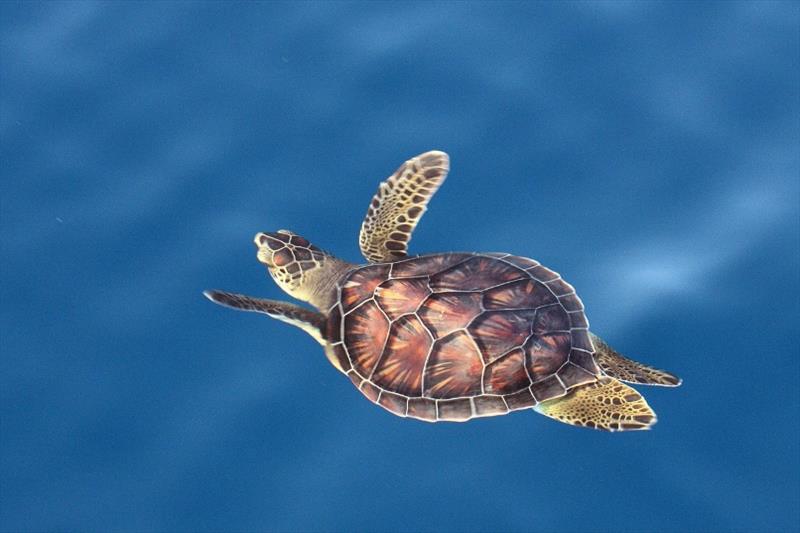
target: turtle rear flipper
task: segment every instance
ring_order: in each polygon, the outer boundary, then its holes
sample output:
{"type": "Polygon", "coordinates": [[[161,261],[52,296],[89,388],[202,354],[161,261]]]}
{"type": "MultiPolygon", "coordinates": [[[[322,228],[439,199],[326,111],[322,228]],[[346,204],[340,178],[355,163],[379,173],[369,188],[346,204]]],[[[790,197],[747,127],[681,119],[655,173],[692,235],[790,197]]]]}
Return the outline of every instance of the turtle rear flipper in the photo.
{"type": "Polygon", "coordinates": [[[541,403],[534,407],[535,411],[564,423],[609,431],[645,430],[650,428],[657,420],[656,415],[639,393],[630,387],[612,378],[602,377],[596,382],[576,388],[566,396],[541,403]]]}
{"type": "Polygon", "coordinates": [[[202,293],[211,301],[220,305],[238,310],[262,313],[274,318],[293,325],[305,331],[321,344],[326,344],[321,332],[322,325],[324,324],[325,318],[322,314],[290,303],[272,300],[255,298],[243,295],[214,290],[207,290],[202,293]]]}
{"type": "Polygon", "coordinates": [[[617,352],[596,335],[590,333],[595,349],[595,360],[605,374],[624,382],[647,385],[655,385],[671,387],[679,386],[682,382],[680,378],[666,371],[654,368],[639,362],[626,358],[617,352]]]}

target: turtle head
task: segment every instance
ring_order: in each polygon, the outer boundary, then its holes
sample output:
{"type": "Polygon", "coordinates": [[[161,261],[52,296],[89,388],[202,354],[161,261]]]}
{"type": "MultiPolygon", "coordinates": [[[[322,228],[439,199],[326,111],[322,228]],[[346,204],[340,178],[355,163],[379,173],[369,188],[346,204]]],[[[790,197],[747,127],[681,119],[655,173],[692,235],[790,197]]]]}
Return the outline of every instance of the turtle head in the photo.
{"type": "Polygon", "coordinates": [[[310,303],[321,310],[327,311],[335,299],[335,285],[341,275],[351,266],[312,244],[306,239],[287,230],[279,230],[273,233],[258,233],[253,240],[258,250],[257,257],[260,262],[266,265],[271,276],[281,289],[293,297],[310,303]]]}

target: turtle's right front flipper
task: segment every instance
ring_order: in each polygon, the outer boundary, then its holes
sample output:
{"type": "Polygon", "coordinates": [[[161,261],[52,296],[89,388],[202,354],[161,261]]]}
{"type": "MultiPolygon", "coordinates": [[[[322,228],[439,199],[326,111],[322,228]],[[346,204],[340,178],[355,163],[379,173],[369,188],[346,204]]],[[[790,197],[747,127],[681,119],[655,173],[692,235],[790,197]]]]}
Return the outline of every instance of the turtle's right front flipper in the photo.
{"type": "Polygon", "coordinates": [[[220,305],[238,310],[262,313],[274,318],[301,328],[317,340],[322,345],[326,344],[321,332],[325,319],[322,314],[290,303],[272,300],[255,298],[243,295],[214,290],[207,290],[202,293],[211,301],[220,305]]]}

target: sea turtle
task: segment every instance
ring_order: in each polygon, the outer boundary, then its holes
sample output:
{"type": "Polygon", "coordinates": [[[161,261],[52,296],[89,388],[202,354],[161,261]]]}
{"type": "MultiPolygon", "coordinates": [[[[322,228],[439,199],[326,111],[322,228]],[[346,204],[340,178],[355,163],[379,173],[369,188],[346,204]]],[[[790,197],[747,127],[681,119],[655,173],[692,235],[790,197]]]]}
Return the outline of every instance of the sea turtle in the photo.
{"type": "Polygon", "coordinates": [[[449,169],[449,156],[441,151],[429,151],[407,161],[380,186],[367,211],[358,240],[367,265],[354,265],[339,259],[286,229],[254,236],[258,260],[266,265],[272,278],[286,293],[315,307],[317,311],[289,303],[217,291],[203,293],[213,302],[240,310],[259,312],[301,328],[322,344],[329,360],[370,400],[397,415],[427,421],[462,421],[529,408],[565,423],[612,431],[648,429],[657,417],[638,392],[621,382],[670,386],[681,384],[676,376],[623,357],[590,332],[583,305],[572,286],[554,272],[534,260],[505,253],[442,253],[408,257],[407,244],[431,197],[444,181],[449,169]]]}

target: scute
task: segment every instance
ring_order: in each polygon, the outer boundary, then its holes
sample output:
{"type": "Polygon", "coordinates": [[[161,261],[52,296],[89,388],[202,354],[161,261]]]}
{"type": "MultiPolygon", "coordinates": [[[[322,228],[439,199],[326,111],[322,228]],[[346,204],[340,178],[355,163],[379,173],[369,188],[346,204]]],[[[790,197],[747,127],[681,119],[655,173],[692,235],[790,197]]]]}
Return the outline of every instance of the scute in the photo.
{"type": "Polygon", "coordinates": [[[442,400],[437,403],[438,411],[438,417],[440,420],[459,421],[466,421],[473,417],[472,406],[470,399],[454,399],[452,400],[442,400]]]}
{"type": "Polygon", "coordinates": [[[480,348],[486,363],[490,363],[509,351],[522,346],[531,334],[531,321],[535,315],[535,310],[525,310],[521,311],[487,311],[471,324],[469,331],[480,348]]]}
{"type": "Polygon", "coordinates": [[[346,352],[342,344],[331,344],[326,353],[330,361],[336,368],[345,373],[352,369],[351,364],[346,352]]]}
{"type": "Polygon", "coordinates": [[[383,391],[379,398],[378,403],[388,410],[400,416],[406,416],[409,400],[407,397],[385,391],[383,391]]]}
{"type": "Polygon", "coordinates": [[[595,381],[594,376],[590,373],[582,368],[568,361],[558,372],[558,376],[566,387],[572,387],[588,383],[595,381]]]}
{"type": "Polygon", "coordinates": [[[537,310],[533,325],[533,331],[534,335],[544,335],[550,333],[561,331],[569,331],[571,326],[569,317],[565,310],[559,304],[555,304],[537,310]]]}
{"type": "Polygon", "coordinates": [[[403,315],[415,312],[420,305],[430,293],[427,283],[427,278],[408,278],[406,279],[391,279],[378,286],[375,292],[377,300],[380,306],[386,313],[390,319],[396,319],[403,315]]]}
{"type": "Polygon", "coordinates": [[[361,376],[366,378],[370,376],[382,352],[389,329],[389,324],[384,315],[374,301],[369,301],[351,312],[345,316],[345,342],[352,366],[356,369],[361,376]]]}
{"type": "Polygon", "coordinates": [[[529,389],[526,388],[518,392],[504,397],[510,411],[511,410],[518,410],[534,406],[537,402],[529,389]]]}
{"type": "Polygon", "coordinates": [[[431,277],[430,286],[435,291],[477,291],[493,287],[503,283],[528,277],[524,272],[495,258],[479,256],[475,256],[459,264],[431,277]]]}
{"type": "Polygon", "coordinates": [[[601,373],[599,366],[595,360],[593,354],[580,350],[573,350],[570,353],[570,362],[582,368],[591,374],[598,375],[601,373]]]}
{"type": "Polygon", "coordinates": [[[437,417],[436,400],[425,398],[410,398],[408,402],[407,416],[431,422],[436,421],[437,417]]]}
{"type": "Polygon", "coordinates": [[[557,333],[553,334],[532,337],[525,345],[526,361],[526,365],[529,373],[533,381],[537,381],[553,374],[568,360],[570,349],[570,337],[569,333],[557,333]]]}
{"type": "Polygon", "coordinates": [[[486,309],[504,309],[523,308],[534,309],[545,305],[557,303],[557,298],[543,283],[530,279],[525,279],[506,284],[489,290],[484,293],[484,305],[486,309]]]}
{"type": "Polygon", "coordinates": [[[583,307],[572,286],[534,260],[503,254],[468,254],[454,253],[415,257],[392,263],[374,264],[352,270],[339,282],[340,302],[332,308],[326,330],[328,340],[336,345],[330,356],[369,399],[396,414],[428,421],[446,420],[461,421],[477,416],[491,416],[532,406],[565,395],[569,389],[596,381],[601,372],[593,358],[593,350],[583,307]]]}
{"type": "Polygon", "coordinates": [[[588,334],[588,331],[583,329],[571,329],[571,340],[572,348],[585,351],[592,353],[594,352],[594,348],[591,339],[588,334]]]}
{"type": "Polygon", "coordinates": [[[510,255],[506,255],[501,258],[505,261],[510,263],[519,268],[524,269],[529,269],[536,266],[539,266],[539,262],[529,258],[522,257],[510,255]]]}
{"type": "Polygon", "coordinates": [[[367,266],[356,270],[348,276],[347,280],[342,284],[341,291],[341,304],[345,313],[350,310],[356,307],[369,298],[373,296],[374,291],[378,285],[386,280],[389,272],[390,266],[386,264],[376,264],[367,266]]]}
{"type": "Polygon", "coordinates": [[[508,412],[508,408],[502,396],[497,396],[484,395],[475,397],[473,401],[475,408],[475,416],[493,416],[505,414],[508,412]]]}
{"type": "Polygon", "coordinates": [[[543,266],[539,265],[526,270],[535,279],[542,282],[547,282],[555,280],[559,278],[559,275],[553,271],[543,266]]]}
{"type": "Polygon", "coordinates": [[[583,304],[579,297],[575,294],[571,294],[565,296],[559,297],[558,301],[569,313],[581,311],[585,310],[583,304]]]}
{"type": "Polygon", "coordinates": [[[487,366],[484,377],[484,389],[486,393],[506,395],[517,392],[522,389],[530,386],[531,382],[525,367],[525,352],[521,349],[515,349],[487,366]]]}
{"type": "Polygon", "coordinates": [[[437,341],[430,355],[424,378],[424,396],[436,398],[450,398],[462,396],[473,396],[481,393],[481,377],[483,370],[483,363],[473,340],[464,331],[460,331],[437,341]]]}
{"type": "Polygon", "coordinates": [[[420,316],[437,338],[441,338],[459,329],[465,328],[482,312],[481,303],[482,297],[480,293],[467,293],[455,292],[453,293],[441,293],[435,294],[428,298],[420,309],[420,316]]]}
{"type": "Polygon", "coordinates": [[[361,385],[360,389],[365,396],[374,402],[378,401],[382,392],[382,390],[374,385],[369,381],[365,380],[361,385]]]}
{"type": "Polygon", "coordinates": [[[392,265],[392,278],[400,278],[433,275],[470,258],[473,254],[459,253],[449,253],[445,254],[437,254],[426,256],[422,256],[397,262],[392,265]]]}
{"type": "Polygon", "coordinates": [[[530,389],[534,397],[539,403],[547,400],[552,399],[565,395],[567,391],[564,385],[556,375],[552,375],[544,379],[533,383],[530,389]]]}
{"type": "Polygon", "coordinates": [[[407,315],[394,322],[391,328],[384,352],[372,378],[373,382],[384,389],[394,391],[407,396],[420,396],[422,376],[432,342],[432,338],[418,318],[413,315],[407,315]]]}
{"type": "Polygon", "coordinates": [[[575,291],[573,287],[562,279],[559,278],[546,283],[548,289],[553,292],[556,296],[560,296],[574,293],[575,291]]]}

